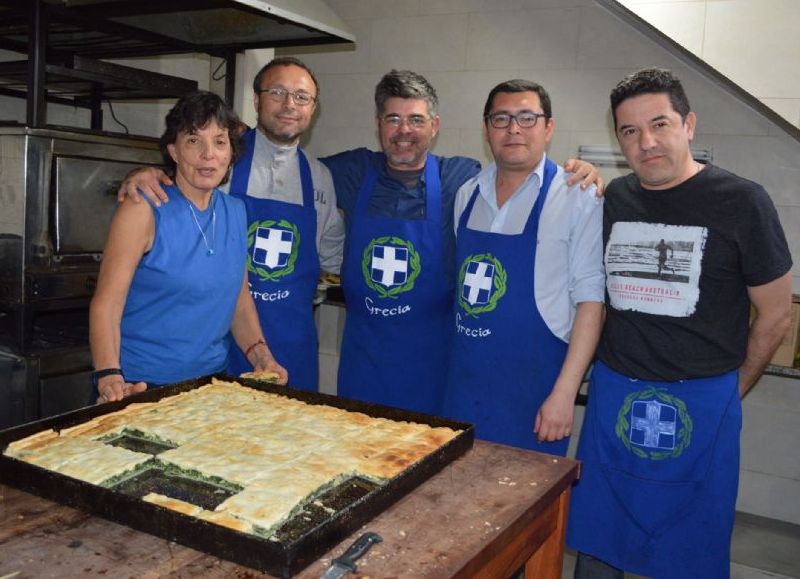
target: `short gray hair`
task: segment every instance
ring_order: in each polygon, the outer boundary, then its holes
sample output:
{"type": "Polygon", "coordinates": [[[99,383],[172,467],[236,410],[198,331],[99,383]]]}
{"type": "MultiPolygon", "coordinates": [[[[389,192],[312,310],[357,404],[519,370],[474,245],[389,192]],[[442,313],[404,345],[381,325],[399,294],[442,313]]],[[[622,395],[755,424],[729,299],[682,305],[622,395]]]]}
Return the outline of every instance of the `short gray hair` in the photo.
{"type": "Polygon", "coordinates": [[[426,101],[429,114],[433,117],[437,116],[438,104],[438,97],[434,88],[423,75],[407,70],[393,70],[385,74],[377,85],[375,91],[376,114],[380,117],[384,112],[385,102],[390,98],[396,97],[408,99],[421,99],[426,101]]]}

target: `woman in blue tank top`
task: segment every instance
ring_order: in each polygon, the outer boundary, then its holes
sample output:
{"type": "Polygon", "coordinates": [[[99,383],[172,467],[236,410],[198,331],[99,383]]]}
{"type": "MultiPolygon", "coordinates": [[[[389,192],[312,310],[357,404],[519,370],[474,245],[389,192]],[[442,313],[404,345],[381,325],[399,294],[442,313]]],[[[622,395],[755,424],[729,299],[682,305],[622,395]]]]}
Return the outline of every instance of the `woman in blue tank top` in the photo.
{"type": "Polygon", "coordinates": [[[239,150],[238,119],[217,95],[202,90],[181,98],[166,118],[166,129],[161,138],[161,153],[175,180],[170,195],[173,202],[160,206],[144,203],[124,203],[119,207],[111,223],[96,291],[90,310],[90,344],[96,371],[93,375],[99,402],[113,401],[146,389],[224,370],[227,364],[230,334],[257,372],[275,372],[283,385],[287,380],[287,371],[276,362],[266,344],[248,287],[245,266],[247,249],[245,207],[241,200],[225,195],[216,189],[226,176],[239,150]]]}

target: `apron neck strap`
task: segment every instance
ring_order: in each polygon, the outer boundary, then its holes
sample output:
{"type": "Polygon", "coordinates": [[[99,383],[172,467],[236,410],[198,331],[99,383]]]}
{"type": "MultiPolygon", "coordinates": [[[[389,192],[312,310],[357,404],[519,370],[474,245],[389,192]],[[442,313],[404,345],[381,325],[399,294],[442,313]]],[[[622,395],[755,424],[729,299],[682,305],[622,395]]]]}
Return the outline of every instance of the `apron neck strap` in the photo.
{"type": "Polygon", "coordinates": [[[297,150],[297,154],[303,199],[303,205],[307,207],[314,207],[315,194],[311,174],[310,165],[304,152],[298,146],[297,150]]]}
{"type": "Polygon", "coordinates": [[[524,233],[528,234],[532,231],[538,229],[538,225],[543,208],[546,201],[551,184],[557,172],[557,165],[546,157],[542,181],[537,198],[524,229],[524,233]]]}
{"type": "Polygon", "coordinates": [[[461,214],[459,219],[458,228],[459,232],[466,228],[467,223],[470,216],[476,200],[480,192],[480,186],[477,184],[467,204],[461,214]]]}
{"type": "Polygon", "coordinates": [[[426,159],[424,174],[425,178],[426,212],[426,216],[428,220],[438,223],[441,221],[441,210],[442,206],[441,199],[441,184],[439,168],[437,160],[432,154],[428,153],[426,159]]]}
{"type": "Polygon", "coordinates": [[[362,215],[366,214],[366,209],[368,205],[369,199],[376,183],[382,165],[385,161],[385,157],[379,154],[369,165],[365,176],[362,181],[358,191],[355,212],[356,215],[362,215]]]}

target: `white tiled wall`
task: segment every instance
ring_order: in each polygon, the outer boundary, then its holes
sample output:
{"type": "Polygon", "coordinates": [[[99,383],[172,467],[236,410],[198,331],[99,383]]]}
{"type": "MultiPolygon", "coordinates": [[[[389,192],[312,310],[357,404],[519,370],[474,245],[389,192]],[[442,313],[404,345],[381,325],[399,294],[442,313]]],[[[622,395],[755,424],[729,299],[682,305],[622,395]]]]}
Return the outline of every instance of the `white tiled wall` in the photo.
{"type": "Polygon", "coordinates": [[[793,0],[620,0],[621,3],[695,54],[779,113],[791,123],[800,126],[800,77],[796,65],[800,56],[800,44],[797,40],[798,24],[800,20],[800,2],[793,0]]]}
{"type": "MultiPolygon", "coordinates": [[[[505,0],[501,2],[474,0],[405,1],[375,0],[368,2],[329,0],[330,4],[354,30],[358,39],[357,47],[315,47],[296,52],[317,72],[322,89],[320,113],[304,145],[319,156],[358,146],[376,146],[372,98],[374,85],[391,66],[423,72],[439,91],[442,128],[433,151],[443,155],[469,155],[488,163],[489,153],[483,142],[480,116],[486,93],[495,83],[514,77],[530,78],[543,84],[552,96],[556,130],[548,153],[559,162],[575,155],[579,144],[615,145],[608,108],[608,93],[622,76],[640,67],[657,65],[672,68],[681,75],[699,119],[696,145],[711,148],[716,162],[765,186],[774,199],[795,256],[800,260],[800,143],[786,136],[780,129],[654,43],[588,0],[505,0]]],[[[762,63],[760,68],[779,76],[796,67],[796,61],[762,63]]],[[[744,0],[721,0],[712,4],[745,10],[744,0]]],[[[777,0],[768,0],[763,11],[770,14],[785,7],[777,0]]],[[[697,2],[672,0],[682,9],[697,10],[697,2]]],[[[800,264],[794,267],[794,290],[800,293],[800,264]]],[[[609,178],[618,174],[610,169],[603,174],[609,178]]],[[[787,48],[781,38],[775,50],[787,48]]]]}
{"type": "Polygon", "coordinates": [[[800,436],[800,380],[763,376],[756,388],[743,400],[743,415],[742,448],[738,509],[742,511],[800,524],[800,452],[797,447],[800,436]]]}
{"type": "MultiPolygon", "coordinates": [[[[322,88],[321,113],[305,146],[314,154],[322,155],[357,146],[376,147],[373,96],[374,85],[390,67],[408,68],[423,73],[439,90],[442,130],[434,149],[438,155],[471,155],[487,163],[489,155],[482,139],[480,115],[486,94],[496,82],[522,76],[542,83],[552,96],[556,130],[549,152],[558,162],[576,154],[578,144],[615,145],[608,108],[608,92],[623,76],[637,68],[656,65],[675,69],[683,79],[699,120],[697,145],[711,148],[716,163],[766,186],[778,208],[796,263],[800,263],[800,143],[786,136],[780,129],[694,71],[641,34],[629,28],[589,0],[501,0],[371,1],[327,0],[357,33],[357,48],[340,49],[312,48],[296,53],[317,71],[322,88]]],[[[792,442],[800,439],[800,381],[766,377],[746,401],[739,509],[800,524],[800,460],[792,442]]],[[[320,338],[323,385],[335,379],[334,333],[329,330],[320,338]]],[[[797,62],[771,62],[767,58],[750,64],[778,76],[795,67],[797,62]]],[[[696,19],[684,33],[692,42],[699,42],[696,19]]],[[[340,310],[327,319],[339,333],[341,328],[340,310]]],[[[685,10],[702,12],[697,2],[685,1],[685,10]]],[[[795,292],[800,290],[800,264],[795,266],[795,292]]],[[[732,58],[743,52],[733,47],[732,58]]],[[[708,4],[725,5],[730,3],[722,0],[708,4]]]]}

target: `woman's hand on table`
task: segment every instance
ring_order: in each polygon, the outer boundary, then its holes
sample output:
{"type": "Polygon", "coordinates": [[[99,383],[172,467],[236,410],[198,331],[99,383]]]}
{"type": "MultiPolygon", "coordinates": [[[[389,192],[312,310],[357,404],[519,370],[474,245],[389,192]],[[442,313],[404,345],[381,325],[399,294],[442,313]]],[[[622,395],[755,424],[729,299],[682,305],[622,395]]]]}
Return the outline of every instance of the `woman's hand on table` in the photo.
{"type": "Polygon", "coordinates": [[[275,380],[275,384],[284,385],[288,384],[288,371],[282,366],[275,361],[275,359],[270,357],[270,360],[265,364],[261,364],[254,366],[254,372],[273,373],[278,374],[278,378],[275,380]]]}
{"type": "Polygon", "coordinates": [[[133,394],[143,392],[148,388],[145,382],[132,383],[126,382],[119,374],[105,377],[99,379],[97,385],[99,396],[98,394],[97,404],[108,402],[118,401],[133,394]]]}
{"type": "Polygon", "coordinates": [[[268,347],[261,339],[247,354],[248,361],[253,365],[254,373],[259,374],[275,373],[278,377],[274,382],[280,385],[286,385],[288,381],[288,371],[276,361],[268,347]]]}

